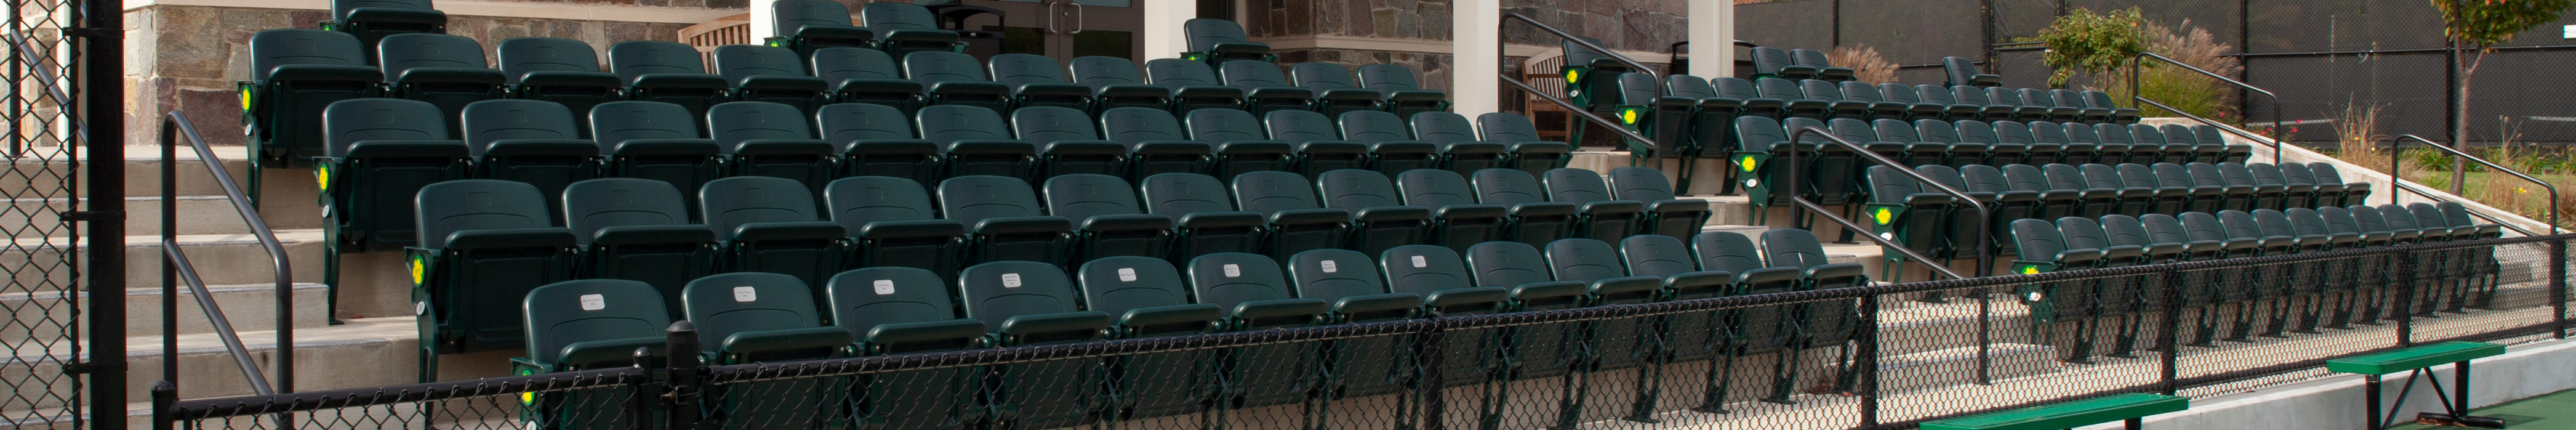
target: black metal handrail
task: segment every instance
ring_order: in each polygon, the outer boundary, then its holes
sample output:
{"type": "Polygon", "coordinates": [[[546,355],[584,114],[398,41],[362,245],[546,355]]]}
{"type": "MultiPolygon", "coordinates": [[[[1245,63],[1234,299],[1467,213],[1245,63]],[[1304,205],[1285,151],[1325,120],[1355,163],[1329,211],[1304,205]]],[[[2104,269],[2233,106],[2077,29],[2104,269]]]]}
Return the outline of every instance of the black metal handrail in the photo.
{"type": "MultiPolygon", "coordinates": [[[[161,244],[164,250],[165,262],[175,266],[177,273],[190,289],[202,311],[208,318],[212,328],[247,379],[254,393],[261,395],[276,394],[253,360],[223,311],[213,300],[210,292],[189,259],[174,241],[165,239],[161,244]]],[[[175,339],[175,330],[170,330],[176,324],[169,321],[174,312],[165,312],[165,347],[175,339]]],[[[172,351],[165,349],[163,360],[176,362],[172,351]]],[[[165,309],[170,307],[169,300],[165,300],[165,309]]],[[[165,374],[165,380],[176,380],[169,377],[165,374]]]]}
{"type": "MultiPolygon", "coordinates": [[[[166,116],[161,131],[161,222],[163,247],[177,250],[177,158],[178,138],[184,136],[206,171],[225,193],[225,197],[269,255],[274,276],[276,350],[273,359],[278,370],[273,388],[277,393],[292,393],[294,385],[294,305],[292,274],[286,251],[276,234],[264,221],[239,184],[234,181],[218,156],[210,149],[183,112],[171,111],[166,116]]],[[[183,274],[194,279],[193,269],[179,270],[187,267],[184,255],[173,253],[174,258],[166,261],[163,270],[164,380],[176,382],[175,299],[175,278],[183,274]]],[[[217,327],[227,337],[237,337],[202,286],[193,281],[197,299],[208,308],[208,317],[218,322],[217,327]]],[[[226,345],[237,355],[245,354],[235,340],[226,345]]],[[[260,383],[259,378],[253,377],[254,385],[260,383]]]]}
{"type": "MultiPolygon", "coordinates": [[[[2440,200],[2446,198],[2439,195],[2434,191],[2417,186],[2394,176],[2379,172],[2364,170],[2370,173],[2388,177],[2394,188],[2412,193],[2429,199],[2440,200]]],[[[2507,229],[2512,230],[2525,236],[2538,236],[2539,234],[2484,212],[2472,210],[2466,213],[2472,216],[2507,229]]]]}
{"type": "MultiPolygon", "coordinates": [[[[2518,171],[2460,151],[2454,148],[2411,134],[2405,134],[2378,139],[2389,143],[2391,160],[2390,171],[2401,171],[2402,155],[2401,149],[2406,140],[2413,140],[2447,153],[2458,159],[2466,160],[2500,172],[2506,173],[2540,186],[2549,194],[2548,206],[2550,213],[2548,225],[2551,234],[2556,234],[2560,231],[2559,224],[2560,218],[2558,192],[2553,185],[2518,171]]],[[[2392,193],[2390,199],[2392,204],[2397,203],[2397,196],[2392,193]]],[[[2392,183],[2399,181],[2392,172],[2391,176],[2392,183]]],[[[2498,225],[2510,225],[2499,221],[2498,225]]]]}
{"type": "MultiPolygon", "coordinates": [[[[48,67],[31,67],[24,68],[34,73],[47,98],[54,100],[57,106],[70,107],[72,98],[56,83],[56,77],[48,67]]],[[[15,51],[27,65],[45,64],[45,59],[38,57],[40,51],[28,43],[32,39],[16,29],[12,29],[8,36],[15,51]]],[[[62,117],[68,126],[81,141],[88,141],[88,130],[82,117],[65,113],[62,117]]],[[[16,156],[14,147],[11,156],[16,156]]]]}
{"type": "Polygon", "coordinates": [[[1578,107],[1570,102],[1543,92],[1536,88],[1506,74],[1501,74],[1501,81],[1511,85],[1519,90],[1538,96],[1542,99],[1566,108],[1573,115],[1607,127],[1612,131],[1620,134],[1624,137],[1654,144],[1655,141],[1627,129],[1622,125],[1618,123],[1591,113],[1578,107]]]}
{"type": "MultiPolygon", "coordinates": [[[[1615,60],[1630,67],[1636,71],[1654,76],[1660,80],[1663,75],[1639,62],[1616,53],[1605,47],[1583,39],[1542,23],[1519,13],[1508,13],[1503,15],[1502,21],[1498,26],[1506,26],[1515,21],[1523,22],[1562,39],[1592,50],[1604,56],[1615,60]]],[[[1497,44],[1497,54],[1502,53],[1509,44],[1497,44]]],[[[1507,57],[1501,54],[1496,58],[1507,57]]]]}
{"type": "MultiPolygon", "coordinates": [[[[2153,52],[2140,51],[2130,64],[2130,83],[2133,105],[2142,102],[2212,125],[2221,125],[2219,123],[2195,116],[2145,98],[2140,93],[2140,70],[2144,59],[2150,58],[2213,78],[2232,85],[2261,94],[2271,99],[2272,117],[2275,122],[2283,121],[2280,98],[2275,93],[2246,83],[2180,62],[2153,52]]],[[[2276,124],[2272,129],[2272,135],[2269,139],[2274,150],[2273,158],[2276,162],[2281,159],[2282,152],[2280,134],[2280,127],[2276,124]]]]}
{"type": "MultiPolygon", "coordinates": [[[[1976,255],[1978,260],[1977,277],[1991,276],[1992,256],[1987,248],[1990,243],[1990,213],[1985,204],[1964,192],[1951,188],[1883,156],[1869,151],[1864,147],[1834,135],[1818,127],[1808,126],[1792,130],[1787,137],[1791,143],[1800,142],[1803,136],[1813,134],[1840,145],[1867,160],[1887,167],[1977,209],[1979,226],[1979,235],[1976,255]]],[[[1786,189],[1794,202],[1855,232],[1868,231],[1847,220],[1797,196],[1800,172],[1796,171],[1801,166],[1797,150],[1792,150],[1788,158],[1789,177],[1786,189]]],[[[1872,234],[1859,234],[1890,250],[1898,252],[1936,272],[1958,280],[1968,278],[1940,265],[1932,264],[1930,259],[1908,248],[1872,234]]]]}

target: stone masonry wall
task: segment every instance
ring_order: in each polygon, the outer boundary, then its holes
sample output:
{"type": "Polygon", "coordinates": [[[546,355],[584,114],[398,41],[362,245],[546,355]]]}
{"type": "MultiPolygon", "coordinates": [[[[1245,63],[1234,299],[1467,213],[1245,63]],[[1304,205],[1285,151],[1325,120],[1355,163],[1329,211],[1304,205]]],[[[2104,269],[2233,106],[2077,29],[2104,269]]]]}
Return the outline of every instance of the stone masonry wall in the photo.
{"type": "MultiPolygon", "coordinates": [[[[247,78],[249,36],[261,30],[277,28],[313,28],[329,14],[323,10],[156,5],[126,12],[128,109],[128,144],[156,145],[161,113],[177,109],[186,113],[202,134],[217,144],[239,146],[241,133],[239,106],[233,87],[235,81],[247,78]]],[[[492,57],[491,47],[502,39],[531,36],[556,37],[585,41],[604,54],[607,44],[628,40],[675,40],[677,31],[690,24],[570,20],[451,15],[448,33],[473,38],[485,45],[487,60],[492,57]]],[[[711,3],[739,8],[745,0],[611,0],[606,3],[653,6],[704,7],[711,3]]]]}

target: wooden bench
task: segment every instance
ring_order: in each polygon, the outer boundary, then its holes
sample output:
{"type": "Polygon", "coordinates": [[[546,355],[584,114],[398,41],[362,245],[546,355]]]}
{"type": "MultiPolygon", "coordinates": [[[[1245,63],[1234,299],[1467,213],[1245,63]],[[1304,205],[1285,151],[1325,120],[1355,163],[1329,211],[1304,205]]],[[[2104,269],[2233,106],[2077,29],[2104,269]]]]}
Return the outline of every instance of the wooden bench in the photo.
{"type": "Polygon", "coordinates": [[[2417,378],[2421,377],[2430,382],[2437,394],[2444,390],[2437,378],[2425,377],[2429,367],[2446,363],[2454,363],[2455,381],[2450,398],[2442,398],[2445,413],[2428,412],[2419,414],[2417,420],[2430,423],[2487,428],[2504,428],[2504,422],[2496,418],[2469,416],[2470,360],[2503,354],[2504,347],[2498,344],[2475,342],[2446,342],[2329,360],[2326,368],[2332,372],[2360,374],[2364,376],[2367,389],[2366,430],[2381,430],[2391,426],[2397,410],[2403,404],[2417,378]],[[2387,374],[2411,371],[2405,387],[2384,416],[2381,410],[2382,376],[2387,374]]]}
{"type": "Polygon", "coordinates": [[[2165,395],[2130,393],[2097,398],[2057,403],[1927,422],[1918,427],[1924,430],[2027,430],[2064,429],[2123,420],[2129,430],[2141,429],[2141,417],[2188,409],[2189,398],[2165,395]]]}

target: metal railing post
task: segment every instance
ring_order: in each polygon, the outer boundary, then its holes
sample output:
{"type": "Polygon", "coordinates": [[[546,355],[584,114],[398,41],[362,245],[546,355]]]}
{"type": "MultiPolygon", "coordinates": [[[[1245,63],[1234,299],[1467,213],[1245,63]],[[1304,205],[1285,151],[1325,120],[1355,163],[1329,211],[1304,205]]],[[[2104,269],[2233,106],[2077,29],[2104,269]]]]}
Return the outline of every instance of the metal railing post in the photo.
{"type": "Polygon", "coordinates": [[[178,399],[174,382],[169,380],[163,380],[155,383],[151,391],[152,417],[152,428],[156,430],[175,430],[175,420],[171,413],[172,405],[176,403],[178,399]]]}
{"type": "Polygon", "coordinates": [[[2184,298],[2183,291],[2188,285],[2183,271],[2165,271],[2161,328],[2157,336],[2156,345],[2164,351],[2160,360],[2160,380],[2162,393],[2168,395],[2176,395],[2179,389],[2178,380],[2178,357],[2180,353],[2179,337],[2181,304],[2184,298]]]}
{"type": "Polygon", "coordinates": [[[1418,341],[1422,363],[1417,365],[1422,370],[1416,372],[1423,413],[1418,415],[1423,421],[1420,428],[1428,430],[1446,430],[1447,407],[1443,393],[1446,388],[1444,370],[1448,352],[1445,347],[1447,317],[1435,309],[1428,316],[1432,323],[1425,329],[1418,341]]]}
{"type": "MultiPolygon", "coordinates": [[[[1792,129],[1786,139],[1796,147],[1800,139],[1811,133],[1843,147],[1861,158],[1895,171],[1977,210],[1979,226],[1977,253],[1978,266],[1975,271],[1977,278],[1991,275],[1993,257],[1987,248],[1991,242],[1991,214],[1984,204],[1965,192],[1950,187],[1861,146],[1814,126],[1792,129]]],[[[1956,279],[1967,278],[1944,266],[1932,264],[1930,258],[1871,234],[1860,234],[1883,246],[1900,253],[1935,272],[1956,279]]],[[[1798,196],[1800,175],[1799,150],[1794,148],[1789,155],[1787,191],[1794,201],[1805,202],[1798,196]]],[[[1858,231],[1851,221],[1833,218],[1839,223],[1858,231]]],[[[1802,203],[1811,207],[1813,203],[1802,203]]]]}
{"type": "MultiPolygon", "coordinates": [[[[165,115],[161,133],[163,198],[161,202],[165,243],[175,244],[176,218],[176,147],[183,136],[211,178],[225,194],[227,200],[253,236],[269,254],[272,273],[274,305],[273,312],[276,348],[273,360],[277,368],[274,390],[279,393],[294,393],[294,305],[292,271],[284,246],[246,195],[243,189],[232,177],[183,112],[171,111],[165,115]]],[[[204,296],[200,284],[200,295],[196,297],[209,311],[208,317],[222,325],[223,315],[216,310],[211,297],[204,296]]],[[[176,300],[175,290],[168,280],[174,280],[172,268],[165,266],[165,300],[176,300]]],[[[174,311],[165,309],[164,329],[175,333],[174,311]]],[[[174,365],[165,359],[164,368],[171,380],[176,381],[174,365]]],[[[175,352],[175,344],[165,336],[165,353],[175,352]]],[[[225,336],[232,336],[230,329],[221,329],[225,336]]],[[[179,273],[192,278],[194,273],[179,273]]],[[[184,269],[185,260],[179,263],[184,269]]]]}
{"type": "Polygon", "coordinates": [[[2394,277],[2398,281],[2393,289],[2394,296],[2388,307],[2390,314],[2397,318],[2397,341],[2400,348],[2414,346],[2413,337],[2413,325],[2415,312],[2411,306],[2414,299],[2413,291],[2417,280],[2416,268],[2418,256],[2416,251],[2398,252],[2395,256],[2397,272],[2394,277]]]}
{"type": "Polygon", "coordinates": [[[1861,331],[1862,340],[1857,343],[1860,351],[1856,354],[1858,371],[1865,373],[1860,390],[1860,428],[1875,428],[1880,424],[1881,404],[1878,392],[1881,374],[1878,370],[1878,356],[1881,350],[1881,338],[1877,315],[1880,307],[1880,294],[1870,294],[1860,298],[1860,325],[1865,328],[1861,331]]]}
{"type": "MultiPolygon", "coordinates": [[[[2416,141],[2449,154],[2456,160],[2471,162],[2499,172],[2511,175],[2544,188],[2548,195],[2549,220],[2548,225],[2549,234],[2558,234],[2560,230],[2559,194],[2555,186],[2546,181],[2530,176],[2524,173],[2463,152],[2455,148],[2429,140],[2413,134],[2403,134],[2379,139],[2389,142],[2392,161],[2390,168],[2392,172],[2399,170],[2402,158],[2397,156],[2406,140],[2416,141]]],[[[2392,204],[2397,203],[2392,192],[2392,204]]],[[[2398,179],[2392,174],[2392,183],[2398,179]]]]}
{"type": "Polygon", "coordinates": [[[2567,281],[2568,260],[2567,255],[2568,239],[2551,240],[2551,271],[2550,288],[2556,326],[2554,337],[2558,339],[2566,339],[2571,328],[2569,318],[2569,287],[2567,281]]]}
{"type": "Polygon", "coordinates": [[[701,384],[705,382],[700,370],[698,329],[690,321],[677,321],[666,328],[666,383],[659,403],[668,409],[668,430],[695,430],[701,428],[701,410],[698,404],[703,391],[701,384]]]}

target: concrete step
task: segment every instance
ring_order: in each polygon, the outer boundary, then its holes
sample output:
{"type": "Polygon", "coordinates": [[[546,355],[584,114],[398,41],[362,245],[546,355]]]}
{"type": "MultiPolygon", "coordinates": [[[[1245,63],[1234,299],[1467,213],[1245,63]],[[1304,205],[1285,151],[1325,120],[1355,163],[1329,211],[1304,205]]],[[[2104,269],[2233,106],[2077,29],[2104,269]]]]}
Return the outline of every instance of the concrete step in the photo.
{"type": "MultiPolygon", "coordinates": [[[[60,292],[0,293],[0,309],[6,309],[24,328],[0,332],[0,340],[11,341],[60,338],[64,324],[54,323],[72,319],[70,297],[60,292]]],[[[211,285],[208,289],[235,330],[269,330],[275,327],[274,284],[247,284],[243,285],[211,285]]],[[[138,288],[126,290],[126,319],[129,332],[161,332],[162,289],[157,288],[138,288]]],[[[327,300],[327,287],[317,283],[298,283],[291,286],[295,300],[294,327],[321,327],[329,323],[323,314],[327,300]]],[[[180,287],[177,308],[179,333],[207,333],[212,331],[211,324],[189,290],[180,287]]],[[[87,293],[76,293],[77,298],[86,299],[87,293]]]]}
{"type": "MultiPolygon", "coordinates": [[[[339,297],[341,317],[410,315],[409,285],[399,252],[342,255],[343,273],[339,297]]],[[[271,283],[274,277],[268,253],[258,240],[246,234],[182,235],[177,239],[205,282],[211,285],[243,285],[271,283]]],[[[322,283],[325,264],[321,229],[278,230],[280,243],[286,248],[294,283],[322,283]]],[[[161,286],[161,251],[157,236],[127,236],[127,288],[157,290],[161,286]]],[[[72,247],[61,239],[30,238],[16,240],[16,246],[0,251],[0,267],[44,268],[53,266],[28,264],[27,261],[64,262],[59,253],[72,247]]],[[[58,291],[70,282],[71,271],[66,267],[55,270],[21,270],[11,274],[13,282],[35,292],[58,291]]]]}
{"type": "MultiPolygon", "coordinates": [[[[14,238],[27,238],[53,236],[68,236],[71,228],[58,218],[59,212],[86,209],[65,198],[22,198],[9,200],[12,209],[0,213],[0,229],[14,238]]],[[[226,197],[219,195],[178,196],[175,200],[180,234],[220,234],[249,232],[248,227],[226,197]]],[[[310,200],[263,205],[260,209],[261,217],[272,229],[314,229],[322,227],[320,212],[310,200]]],[[[127,209],[126,233],[136,235],[156,235],[161,233],[160,197],[156,196],[125,198],[127,209]]]]}
{"type": "MultiPolygon", "coordinates": [[[[45,408],[0,411],[0,428],[15,429],[79,430],[89,428],[89,426],[74,425],[88,419],[84,415],[76,420],[75,416],[85,414],[87,408],[49,407],[45,408]]],[[[125,410],[124,419],[127,429],[151,429],[151,402],[132,402],[117,405],[125,410]]]]}
{"type": "MultiPolygon", "coordinates": [[[[86,196],[92,180],[67,181],[66,173],[72,172],[64,156],[50,159],[21,158],[11,161],[6,167],[9,171],[0,175],[0,190],[29,190],[41,195],[7,195],[6,198],[63,197],[51,193],[63,189],[66,182],[75,183],[86,196]]],[[[127,147],[126,151],[124,196],[156,196],[162,193],[158,147],[127,147]]],[[[316,188],[311,169],[265,169],[261,200],[305,204],[315,201],[316,188]]],[[[222,195],[221,189],[190,150],[182,148],[177,159],[178,186],[176,193],[180,195],[222,195]]],[[[238,184],[248,188],[249,167],[244,146],[216,146],[211,148],[238,184]]]]}
{"type": "MultiPolygon", "coordinates": [[[[1977,348],[1972,346],[1936,350],[1881,358],[1879,364],[1881,393],[1893,393],[1974,383],[1978,364],[1977,348]]],[[[1989,348],[1987,356],[1991,360],[1990,377],[1997,380],[2037,376],[2058,370],[2060,364],[2054,357],[2056,347],[2017,343],[1996,343],[1989,348]]]]}
{"type": "MultiPolygon", "coordinates": [[[[357,319],[341,325],[296,330],[296,392],[417,383],[417,327],[411,317],[357,319]]],[[[178,366],[182,399],[192,399],[249,395],[254,393],[235,360],[212,333],[179,334],[178,366]]],[[[161,379],[162,339],[158,335],[127,337],[128,402],[149,402],[149,387],[161,379]]],[[[443,356],[440,375],[447,380],[502,376],[507,373],[507,359],[523,355],[517,350],[443,356]]],[[[42,346],[23,346],[9,363],[0,363],[0,377],[18,381],[37,375],[60,375],[66,344],[47,350],[42,346]]],[[[274,382],[275,331],[258,330],[239,333],[255,364],[274,382]]],[[[59,397],[70,392],[66,383],[52,387],[22,386],[14,394],[41,407],[62,407],[59,397]]]]}

